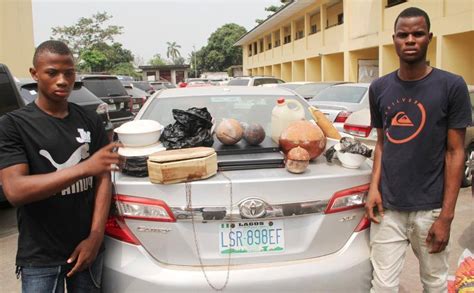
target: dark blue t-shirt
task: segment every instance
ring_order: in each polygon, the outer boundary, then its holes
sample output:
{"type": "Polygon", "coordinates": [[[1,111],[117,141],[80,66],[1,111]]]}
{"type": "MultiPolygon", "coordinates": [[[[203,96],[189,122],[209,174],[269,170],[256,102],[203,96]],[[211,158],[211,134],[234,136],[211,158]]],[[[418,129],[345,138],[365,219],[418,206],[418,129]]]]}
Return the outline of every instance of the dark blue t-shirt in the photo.
{"type": "Polygon", "coordinates": [[[411,211],[441,208],[443,199],[445,156],[447,141],[447,130],[451,128],[465,128],[471,124],[471,106],[467,86],[461,77],[439,69],[433,68],[432,72],[423,79],[416,81],[404,81],[399,78],[396,71],[391,73],[376,80],[370,85],[369,94],[372,127],[383,128],[384,136],[380,188],[384,207],[389,209],[411,211]]]}

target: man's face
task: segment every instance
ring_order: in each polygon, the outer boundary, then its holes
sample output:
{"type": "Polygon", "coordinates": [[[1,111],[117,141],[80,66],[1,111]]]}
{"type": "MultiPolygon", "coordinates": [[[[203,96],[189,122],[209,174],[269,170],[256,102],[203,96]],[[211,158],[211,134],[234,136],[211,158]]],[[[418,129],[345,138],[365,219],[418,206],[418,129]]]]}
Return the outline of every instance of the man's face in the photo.
{"type": "Polygon", "coordinates": [[[421,16],[416,17],[406,17],[398,19],[395,29],[395,34],[393,35],[393,39],[397,54],[401,60],[409,64],[412,64],[425,61],[429,42],[430,42],[433,34],[428,31],[425,18],[421,16]]]}
{"type": "Polygon", "coordinates": [[[71,55],[64,55],[48,52],[47,51],[40,54],[37,59],[35,67],[30,69],[31,76],[38,82],[38,95],[53,102],[61,102],[66,101],[73,88],[75,81],[75,68],[73,59],[71,55]]]}

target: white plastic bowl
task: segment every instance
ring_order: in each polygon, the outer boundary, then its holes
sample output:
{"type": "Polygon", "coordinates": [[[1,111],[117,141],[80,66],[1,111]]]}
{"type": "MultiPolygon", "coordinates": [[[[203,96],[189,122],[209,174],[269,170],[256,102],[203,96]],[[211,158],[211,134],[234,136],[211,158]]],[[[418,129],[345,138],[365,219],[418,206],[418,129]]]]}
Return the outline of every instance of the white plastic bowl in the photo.
{"type": "Polygon", "coordinates": [[[359,154],[355,154],[347,152],[341,152],[340,149],[340,145],[336,143],[335,148],[335,149],[337,153],[337,157],[338,159],[344,167],[348,168],[355,169],[359,168],[365,161],[367,158],[364,156],[359,154]]]}
{"type": "Polygon", "coordinates": [[[124,146],[129,147],[139,147],[151,145],[157,143],[161,134],[162,129],[165,128],[161,124],[156,121],[152,120],[134,120],[123,124],[119,127],[114,130],[118,135],[120,141],[124,146]]]}

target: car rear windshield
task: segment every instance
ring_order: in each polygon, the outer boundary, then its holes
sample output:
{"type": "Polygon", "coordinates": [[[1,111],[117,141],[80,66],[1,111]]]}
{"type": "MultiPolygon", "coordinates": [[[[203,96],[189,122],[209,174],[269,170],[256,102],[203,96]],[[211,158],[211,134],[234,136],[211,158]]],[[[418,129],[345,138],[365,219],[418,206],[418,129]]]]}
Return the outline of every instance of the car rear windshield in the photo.
{"type": "Polygon", "coordinates": [[[247,79],[233,79],[228,82],[229,87],[230,86],[247,86],[249,84],[249,80],[247,79]]]}
{"type": "Polygon", "coordinates": [[[323,83],[319,84],[310,84],[302,85],[296,88],[295,91],[299,94],[305,97],[312,97],[316,95],[321,91],[326,88],[327,88],[332,85],[330,84],[326,84],[323,83]]]}
{"type": "Polygon", "coordinates": [[[118,79],[99,78],[97,79],[84,79],[83,82],[86,87],[97,96],[102,97],[128,96],[122,84],[118,79]]]}
{"type": "Polygon", "coordinates": [[[332,86],[334,87],[329,87],[323,90],[318,94],[314,97],[313,101],[319,102],[320,101],[339,102],[348,103],[359,103],[366,92],[369,89],[365,87],[349,86],[332,86]]]}
{"type": "MultiPolygon", "coordinates": [[[[217,124],[224,118],[233,118],[245,123],[258,123],[264,128],[268,135],[270,135],[270,130],[272,111],[281,95],[276,96],[270,95],[247,95],[245,96],[203,96],[195,97],[155,98],[146,109],[141,119],[150,119],[155,120],[165,126],[175,122],[172,113],[172,109],[177,109],[186,110],[192,107],[206,107],[217,124]]],[[[309,106],[306,101],[296,96],[282,96],[288,99],[294,99],[300,102],[305,111],[306,119],[311,120],[311,115],[307,109],[309,106]]]]}

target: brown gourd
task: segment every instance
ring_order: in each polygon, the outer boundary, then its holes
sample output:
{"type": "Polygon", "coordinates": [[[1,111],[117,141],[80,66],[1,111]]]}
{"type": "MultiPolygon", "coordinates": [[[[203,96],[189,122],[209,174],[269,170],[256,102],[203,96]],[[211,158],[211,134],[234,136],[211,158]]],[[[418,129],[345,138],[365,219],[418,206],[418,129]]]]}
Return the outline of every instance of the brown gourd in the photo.
{"type": "Polygon", "coordinates": [[[328,120],[324,114],[315,107],[311,106],[308,108],[311,113],[317,124],[321,129],[326,137],[336,139],[338,140],[341,139],[341,136],[337,129],[334,126],[331,121],[328,120]]]}

